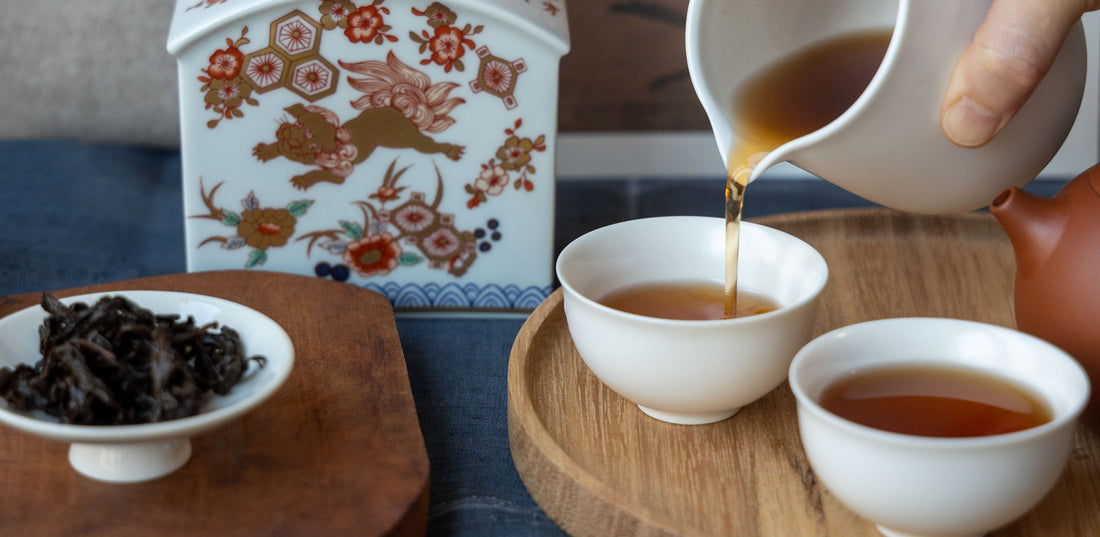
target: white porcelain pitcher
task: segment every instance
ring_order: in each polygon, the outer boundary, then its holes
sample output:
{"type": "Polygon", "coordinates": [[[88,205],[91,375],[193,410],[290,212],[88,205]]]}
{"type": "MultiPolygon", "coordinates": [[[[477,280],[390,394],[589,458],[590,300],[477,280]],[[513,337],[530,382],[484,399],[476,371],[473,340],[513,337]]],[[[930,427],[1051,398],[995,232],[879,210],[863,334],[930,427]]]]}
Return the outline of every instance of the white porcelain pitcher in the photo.
{"type": "Polygon", "coordinates": [[[1084,88],[1087,56],[1082,24],[1074,26],[1051,70],[1014,119],[985,147],[965,150],[950,143],[940,129],[940,109],[949,78],[962,52],[971,41],[992,0],[690,0],[686,28],[687,61],[693,85],[710,120],[724,163],[736,135],[729,115],[734,91],[761,68],[819,41],[853,32],[894,28],[883,62],[865,91],[845,113],[822,128],[778,147],[756,165],[752,180],[776,163],[787,161],[874,203],[901,210],[923,213],[952,213],[984,207],[1007,186],[1021,186],[1037,176],[1062,145],[1077,115],[1084,88]]]}

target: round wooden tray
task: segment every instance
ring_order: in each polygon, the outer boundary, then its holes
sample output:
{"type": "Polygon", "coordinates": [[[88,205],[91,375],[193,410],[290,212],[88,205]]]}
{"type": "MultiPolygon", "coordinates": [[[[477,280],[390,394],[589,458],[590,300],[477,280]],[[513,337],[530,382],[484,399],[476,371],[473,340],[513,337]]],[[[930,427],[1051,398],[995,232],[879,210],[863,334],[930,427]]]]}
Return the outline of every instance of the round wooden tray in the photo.
{"type": "MultiPolygon", "coordinates": [[[[559,289],[532,314],[518,335],[511,353],[508,374],[508,411],[510,443],[516,467],[532,497],[552,519],[573,536],[641,535],[646,536],[687,535],[790,536],[811,535],[878,536],[873,525],[845,508],[817,482],[799,441],[794,397],[785,383],[767,396],[747,406],[731,419],[704,426],[679,426],[653,420],[602,384],[585,366],[569,338],[559,289]]],[[[1012,327],[1013,251],[1001,229],[989,215],[925,216],[874,209],[789,214],[757,220],[806,240],[821,252],[829,264],[830,275],[816,329],[817,334],[845,325],[884,317],[925,316],[963,318],[1012,327]]],[[[1049,496],[1024,518],[994,533],[998,536],[1100,536],[1100,436],[1081,427],[1064,476],[1049,496]]]]}

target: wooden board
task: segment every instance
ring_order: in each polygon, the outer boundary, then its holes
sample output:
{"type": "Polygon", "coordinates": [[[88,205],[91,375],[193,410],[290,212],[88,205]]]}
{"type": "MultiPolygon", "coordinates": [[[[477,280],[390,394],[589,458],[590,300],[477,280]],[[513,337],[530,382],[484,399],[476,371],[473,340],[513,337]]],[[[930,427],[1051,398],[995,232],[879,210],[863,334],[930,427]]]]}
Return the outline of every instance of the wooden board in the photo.
{"type": "MultiPolygon", "coordinates": [[[[0,440],[0,535],[145,537],[150,536],[234,536],[314,535],[337,536],[425,535],[427,522],[429,464],[414,405],[391,306],[384,297],[360,288],[318,278],[252,271],[223,271],[153,277],[55,292],[57,296],[129,289],[171,290],[204,294],[239,302],[270,316],[286,330],[295,346],[295,367],[285,385],[266,402],[241,419],[193,440],[193,457],[183,468],[165,478],[138,484],[106,484],[83,477],[69,467],[66,445],[2,428],[0,440]]],[[[0,298],[0,317],[39,302],[39,293],[0,298]]]]}
{"type": "MultiPolygon", "coordinates": [[[[533,498],[553,520],[574,536],[636,535],[641,536],[879,536],[873,525],[845,508],[817,482],[799,442],[794,397],[786,383],[724,422],[701,426],[681,426],[655,421],[603,385],[583,364],[569,337],[559,289],[532,314],[517,336],[510,359],[508,377],[509,437],[516,468],[533,498]]],[[[943,217],[912,215],[877,209],[788,214],[756,220],[804,239],[820,251],[829,264],[830,272],[816,329],[818,334],[847,324],[886,317],[927,316],[963,318],[1012,327],[1013,253],[1006,237],[991,216],[984,214],[943,217]]],[[[1050,495],[1023,519],[994,533],[995,537],[1100,535],[1100,436],[1081,426],[1065,474],[1050,495]]]]}

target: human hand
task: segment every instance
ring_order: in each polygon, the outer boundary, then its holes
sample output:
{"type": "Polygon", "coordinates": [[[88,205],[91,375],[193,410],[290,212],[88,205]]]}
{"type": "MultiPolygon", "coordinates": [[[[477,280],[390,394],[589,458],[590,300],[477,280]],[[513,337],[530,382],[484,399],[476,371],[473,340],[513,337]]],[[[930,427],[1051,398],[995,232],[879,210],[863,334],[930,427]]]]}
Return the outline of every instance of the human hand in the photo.
{"type": "Polygon", "coordinates": [[[1085,12],[1100,9],[1100,0],[994,0],[983,22],[957,64],[950,80],[941,110],[941,127],[948,140],[961,147],[974,148],[984,146],[1010,121],[1048,71],[1071,28],[1085,12]]]}

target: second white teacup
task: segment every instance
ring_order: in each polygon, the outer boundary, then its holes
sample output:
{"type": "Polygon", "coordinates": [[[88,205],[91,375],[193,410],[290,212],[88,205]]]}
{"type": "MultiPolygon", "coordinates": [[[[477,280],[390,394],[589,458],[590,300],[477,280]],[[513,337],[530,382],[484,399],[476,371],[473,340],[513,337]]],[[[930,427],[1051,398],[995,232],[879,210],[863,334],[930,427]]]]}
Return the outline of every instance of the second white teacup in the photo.
{"type": "Polygon", "coordinates": [[[790,386],[796,398],[801,440],[817,479],[847,507],[875,523],[883,535],[902,537],[976,537],[1010,522],[1030,510],[1050,491],[1063,471],[1072,445],[1077,421],[1091,391],[1085,371],[1069,355],[1049,343],[1014,330],[972,321],[930,318],[901,318],[865,322],[844,327],[815,338],[799,352],[790,368],[790,386]],[[872,369],[898,366],[956,368],[1013,383],[1034,396],[1050,413],[1050,421],[1035,427],[991,436],[935,437],[895,433],[852,422],[822,407],[823,395],[834,383],[872,369]]]}
{"type": "Polygon", "coordinates": [[[556,263],[570,335],[586,365],[602,382],[656,419],[681,424],[703,424],[722,420],[782,384],[795,353],[810,339],[828,272],[825,260],[814,248],[797,238],[777,230],[750,223],[742,223],[738,278],[739,288],[769,297],[780,307],[775,311],[746,317],[712,320],[672,320],[628,313],[602,305],[599,300],[613,290],[642,282],[709,281],[722,285],[725,259],[725,224],[723,219],[685,216],[633,220],[601,228],[579,237],[563,250],[556,263]]]}

